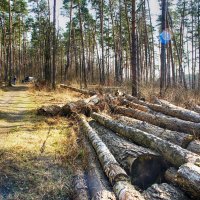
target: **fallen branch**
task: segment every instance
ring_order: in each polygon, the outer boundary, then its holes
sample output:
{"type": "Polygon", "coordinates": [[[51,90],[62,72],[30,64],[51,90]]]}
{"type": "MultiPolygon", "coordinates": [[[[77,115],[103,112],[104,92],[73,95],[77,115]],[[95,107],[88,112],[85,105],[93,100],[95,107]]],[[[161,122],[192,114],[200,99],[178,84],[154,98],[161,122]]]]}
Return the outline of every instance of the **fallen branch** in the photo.
{"type": "Polygon", "coordinates": [[[60,87],[72,90],[73,91],[78,92],[83,94],[92,96],[96,94],[96,93],[97,92],[84,89],[80,89],[73,87],[62,84],[61,83],[60,87]]]}

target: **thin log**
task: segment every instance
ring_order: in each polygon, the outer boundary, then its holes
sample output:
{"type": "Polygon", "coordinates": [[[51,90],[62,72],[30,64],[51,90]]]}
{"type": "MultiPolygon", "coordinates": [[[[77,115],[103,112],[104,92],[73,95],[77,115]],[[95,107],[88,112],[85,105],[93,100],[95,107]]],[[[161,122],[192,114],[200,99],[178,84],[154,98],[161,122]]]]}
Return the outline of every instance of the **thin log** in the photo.
{"type": "Polygon", "coordinates": [[[115,159],[113,155],[111,154],[109,150],[99,137],[95,131],[91,128],[85,118],[77,114],[75,116],[77,119],[82,130],[87,136],[89,140],[94,148],[97,154],[105,173],[109,179],[111,184],[114,186],[114,191],[118,199],[123,200],[124,194],[126,198],[127,199],[131,199],[136,195],[138,196],[138,200],[144,200],[143,196],[128,182],[129,180],[128,176],[125,171],[121,168],[119,164],[115,159]],[[123,189],[123,196],[121,190],[118,190],[118,188],[123,189]],[[131,190],[127,189],[131,187],[131,190]],[[120,185],[121,187],[117,186],[120,185]],[[118,184],[121,183],[123,184],[118,184]]]}
{"type": "Polygon", "coordinates": [[[200,106],[199,105],[195,105],[194,107],[194,111],[195,111],[200,114],[200,106]]]}
{"type": "Polygon", "coordinates": [[[166,171],[165,176],[166,180],[174,184],[179,186],[184,190],[196,200],[199,200],[200,198],[200,167],[197,166],[191,163],[187,163],[183,165],[177,170],[174,168],[170,168],[166,171]]]}
{"type": "Polygon", "coordinates": [[[100,125],[94,121],[92,121],[88,124],[96,131],[99,136],[109,149],[116,159],[126,171],[131,178],[132,184],[137,186],[141,189],[145,189],[157,181],[160,181],[162,178],[166,167],[165,163],[159,154],[146,148],[136,145],[120,137],[113,132],[100,125]]]}
{"type": "Polygon", "coordinates": [[[161,154],[167,161],[174,165],[178,167],[183,164],[190,162],[195,163],[195,162],[200,160],[200,157],[196,154],[184,149],[179,146],[148,133],[135,128],[129,126],[125,126],[125,125],[109,118],[104,115],[103,115],[96,113],[92,113],[91,116],[94,119],[99,123],[104,126],[121,135],[140,145],[154,150],[161,154]]]}
{"type": "Polygon", "coordinates": [[[88,188],[86,183],[85,176],[82,170],[76,170],[75,174],[73,178],[73,199],[76,200],[87,200],[89,199],[88,188]]]}
{"type": "Polygon", "coordinates": [[[145,121],[154,125],[164,128],[170,129],[170,130],[183,132],[199,137],[200,135],[200,123],[193,123],[195,122],[186,121],[172,117],[170,117],[160,113],[156,113],[156,111],[154,114],[148,113],[135,109],[127,108],[116,106],[111,106],[114,113],[121,114],[126,116],[135,118],[140,120],[145,121]]]}
{"type": "Polygon", "coordinates": [[[200,114],[191,110],[176,106],[172,104],[167,101],[159,99],[158,101],[162,104],[160,105],[153,104],[149,103],[146,103],[147,106],[153,110],[158,112],[162,112],[164,114],[169,115],[173,117],[176,117],[183,120],[190,121],[198,123],[200,123],[200,114]]]}
{"type": "Polygon", "coordinates": [[[125,97],[127,100],[135,103],[138,104],[145,106],[146,106],[146,102],[138,99],[139,98],[134,97],[130,95],[125,95],[125,97]]]}
{"type": "MultiPolygon", "coordinates": [[[[187,134],[181,132],[173,131],[166,129],[164,129],[146,122],[138,120],[133,118],[122,116],[115,116],[115,118],[117,121],[129,126],[133,127],[154,135],[160,138],[168,141],[178,145],[184,148],[187,148],[189,143],[195,138],[191,135],[187,134]]],[[[191,151],[197,153],[191,149],[191,151]]]]}
{"type": "Polygon", "coordinates": [[[67,89],[69,89],[73,91],[78,92],[83,94],[92,96],[96,94],[96,92],[94,91],[92,91],[84,89],[80,89],[70,86],[62,84],[60,84],[60,87],[67,89]]]}
{"type": "Polygon", "coordinates": [[[178,188],[173,186],[166,183],[161,183],[163,184],[154,184],[146,190],[143,193],[145,199],[148,200],[181,200],[189,200],[189,198],[185,195],[183,191],[182,191],[178,188]]]}
{"type": "Polygon", "coordinates": [[[87,179],[89,191],[91,199],[96,200],[103,200],[105,199],[116,200],[116,198],[113,192],[112,191],[111,186],[107,178],[103,172],[99,162],[97,158],[97,156],[93,148],[87,140],[86,139],[82,142],[85,147],[87,158],[87,179]]]}
{"type": "Polygon", "coordinates": [[[119,98],[121,105],[136,109],[146,112],[150,112],[150,109],[146,106],[136,103],[126,100],[128,99],[123,98],[119,98]]]}
{"type": "Polygon", "coordinates": [[[188,150],[193,152],[199,155],[200,155],[200,141],[199,140],[195,140],[191,142],[190,142],[187,148],[188,150]]]}

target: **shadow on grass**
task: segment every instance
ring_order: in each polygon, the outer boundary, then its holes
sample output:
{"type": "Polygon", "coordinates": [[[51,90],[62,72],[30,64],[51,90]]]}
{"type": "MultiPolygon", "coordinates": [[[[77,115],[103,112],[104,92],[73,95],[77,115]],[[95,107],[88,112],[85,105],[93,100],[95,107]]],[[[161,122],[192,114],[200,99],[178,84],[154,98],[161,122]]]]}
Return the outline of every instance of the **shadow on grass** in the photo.
{"type": "Polygon", "coordinates": [[[1,160],[0,161],[0,199],[45,199],[43,200],[50,199],[70,199],[71,192],[70,189],[70,185],[71,177],[68,175],[71,173],[70,170],[58,163],[54,156],[50,155],[43,156],[42,154],[35,154],[32,152],[18,152],[17,154],[15,150],[1,150],[0,153],[1,160]]]}
{"type": "Polygon", "coordinates": [[[4,87],[0,88],[5,92],[12,91],[27,91],[28,90],[28,86],[24,85],[15,85],[17,86],[8,87],[4,87]]]}

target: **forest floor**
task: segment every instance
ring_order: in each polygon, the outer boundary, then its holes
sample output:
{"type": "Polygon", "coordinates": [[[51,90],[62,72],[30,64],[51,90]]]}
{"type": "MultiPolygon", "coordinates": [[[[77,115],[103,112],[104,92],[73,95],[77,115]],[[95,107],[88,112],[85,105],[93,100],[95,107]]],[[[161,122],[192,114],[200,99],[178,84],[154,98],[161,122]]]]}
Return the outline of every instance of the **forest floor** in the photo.
{"type": "Polygon", "coordinates": [[[0,150],[0,199],[35,199],[70,199],[71,193],[71,183],[73,172],[73,168],[75,165],[75,158],[83,156],[83,152],[81,148],[78,148],[76,132],[72,129],[73,122],[65,118],[48,118],[36,115],[36,109],[42,105],[55,104],[63,105],[69,101],[73,101],[81,98],[81,95],[78,93],[60,89],[56,92],[40,91],[36,91],[27,85],[21,85],[2,89],[0,93],[0,127],[1,131],[0,150]]]}

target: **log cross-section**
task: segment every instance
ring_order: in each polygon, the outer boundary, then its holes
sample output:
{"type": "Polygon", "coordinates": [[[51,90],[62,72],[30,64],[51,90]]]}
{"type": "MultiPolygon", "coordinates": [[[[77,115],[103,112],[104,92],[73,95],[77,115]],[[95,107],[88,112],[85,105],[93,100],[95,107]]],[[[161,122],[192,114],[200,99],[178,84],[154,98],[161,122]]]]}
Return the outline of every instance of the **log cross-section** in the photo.
{"type": "Polygon", "coordinates": [[[92,121],[88,124],[98,133],[99,136],[109,149],[116,159],[122,166],[126,170],[128,174],[131,178],[131,182],[135,185],[142,189],[145,189],[157,181],[160,181],[164,175],[165,169],[166,169],[164,161],[160,155],[154,151],[148,149],[134,144],[120,137],[110,130],[105,128],[105,127],[100,125],[94,121],[92,121]]]}
{"type": "Polygon", "coordinates": [[[97,113],[93,113],[92,112],[91,117],[104,126],[119,134],[124,136],[125,137],[142,146],[155,150],[161,154],[167,161],[174,165],[178,167],[185,163],[190,162],[194,163],[200,160],[200,156],[187,150],[182,148],[179,146],[167,141],[157,137],[153,135],[135,128],[129,126],[125,126],[125,125],[109,118],[104,115],[102,115],[97,113]]]}

